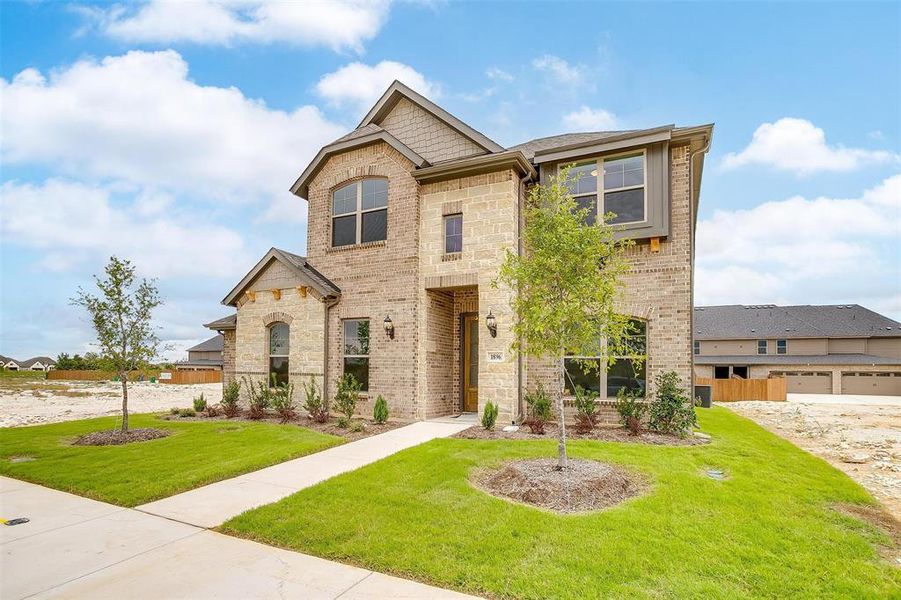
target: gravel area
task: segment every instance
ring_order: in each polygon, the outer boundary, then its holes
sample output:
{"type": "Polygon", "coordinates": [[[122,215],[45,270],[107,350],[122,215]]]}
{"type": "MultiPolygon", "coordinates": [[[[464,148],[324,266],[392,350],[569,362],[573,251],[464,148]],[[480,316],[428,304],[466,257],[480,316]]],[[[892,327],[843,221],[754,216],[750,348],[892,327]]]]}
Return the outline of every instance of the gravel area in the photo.
{"type": "Polygon", "coordinates": [[[878,499],[895,518],[901,519],[901,397],[831,396],[790,394],[787,402],[747,402],[725,403],[721,405],[753,420],[762,426],[814,454],[823,458],[858,482],[878,499]]]}
{"type": "Polygon", "coordinates": [[[616,467],[592,460],[569,460],[567,470],[556,470],[556,459],[534,459],[509,462],[496,469],[484,469],[476,472],[473,477],[473,483],[487,493],[561,513],[571,513],[598,510],[616,505],[643,492],[647,486],[640,479],[616,467]]]}
{"type": "MultiPolygon", "coordinates": [[[[2,379],[0,383],[0,427],[31,425],[119,414],[121,410],[121,384],[112,382],[26,380],[2,379]]],[[[203,393],[209,402],[218,403],[221,398],[221,383],[181,385],[141,382],[129,383],[129,410],[135,413],[168,411],[171,407],[190,407],[194,397],[203,393]]]]}

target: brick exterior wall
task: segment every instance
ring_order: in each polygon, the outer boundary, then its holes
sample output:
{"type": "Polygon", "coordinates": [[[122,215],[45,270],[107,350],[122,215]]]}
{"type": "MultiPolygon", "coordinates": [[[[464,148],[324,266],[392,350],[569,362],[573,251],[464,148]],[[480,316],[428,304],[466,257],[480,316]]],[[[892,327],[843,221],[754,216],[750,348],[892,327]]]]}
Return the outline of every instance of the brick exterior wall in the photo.
{"type": "Polygon", "coordinates": [[[486,153],[486,151],[439,120],[417,105],[403,97],[379,125],[411,149],[432,163],[486,153]]]}
{"type": "Polygon", "coordinates": [[[223,383],[226,385],[235,379],[235,362],[236,340],[236,330],[226,330],[222,332],[223,338],[222,361],[223,359],[223,383]]]}

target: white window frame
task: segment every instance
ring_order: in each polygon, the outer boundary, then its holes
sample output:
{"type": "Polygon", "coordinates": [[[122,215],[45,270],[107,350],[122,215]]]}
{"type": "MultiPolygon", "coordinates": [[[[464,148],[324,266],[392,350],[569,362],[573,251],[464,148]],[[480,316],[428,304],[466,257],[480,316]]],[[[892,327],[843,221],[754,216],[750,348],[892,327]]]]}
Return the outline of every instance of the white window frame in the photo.
{"type": "MultiPolygon", "coordinates": [[[[620,222],[611,225],[620,226],[644,224],[648,222],[648,172],[647,149],[643,148],[639,150],[631,150],[599,156],[593,159],[561,164],[557,168],[558,172],[566,166],[582,166],[594,162],[596,177],[595,207],[596,213],[595,222],[601,222],[603,215],[607,212],[604,200],[604,195],[609,193],[643,188],[643,220],[620,222]],[[616,188],[606,189],[604,182],[604,161],[638,155],[642,155],[643,167],[643,180],[641,185],[635,185],[616,188]]],[[[571,196],[575,199],[587,197],[592,194],[580,194],[571,196]]]]}
{"type": "Polygon", "coordinates": [[[462,213],[454,213],[452,214],[444,215],[442,222],[443,244],[444,254],[457,254],[462,252],[463,242],[463,217],[462,213]],[[460,238],[460,250],[452,252],[449,252],[447,248],[448,244],[447,224],[450,219],[460,218],[460,225],[461,231],[459,236],[460,238]]]}
{"type": "Polygon", "coordinates": [[[696,355],[694,356],[700,355],[700,341],[695,340],[694,342],[693,340],[693,355],[696,355]]]}
{"type": "Polygon", "coordinates": [[[272,358],[285,358],[288,365],[288,380],[290,383],[290,370],[291,366],[290,353],[290,339],[291,325],[284,321],[274,321],[267,326],[267,380],[269,387],[273,387],[272,374],[272,358]],[[272,339],[273,329],[278,325],[284,325],[287,329],[287,338],[286,343],[287,349],[287,353],[283,354],[272,354],[272,339]]]}
{"type": "Polygon", "coordinates": [[[757,355],[768,355],[768,340],[757,340],[757,355]],[[761,353],[761,349],[763,350],[761,353]],[[762,346],[761,344],[762,341],[762,346]]]}
{"type": "Polygon", "coordinates": [[[375,243],[387,241],[388,234],[387,229],[388,194],[386,191],[386,203],[384,207],[379,207],[367,209],[362,209],[363,182],[367,180],[374,180],[378,179],[383,180],[388,184],[388,179],[384,177],[366,177],[351,181],[347,181],[332,189],[329,197],[331,218],[330,237],[330,248],[344,248],[363,244],[364,243],[375,243]],[[362,226],[363,214],[378,211],[386,211],[386,234],[384,240],[374,240],[367,242],[362,242],[362,226]],[[336,218],[355,216],[355,240],[352,244],[334,245],[334,223],[336,218]],[[338,214],[334,214],[334,194],[337,190],[356,184],[356,201],[355,210],[350,212],[338,214]]]}
{"type": "Polygon", "coordinates": [[[784,355],[787,354],[787,339],[781,339],[776,341],[776,353],[784,355]]]}

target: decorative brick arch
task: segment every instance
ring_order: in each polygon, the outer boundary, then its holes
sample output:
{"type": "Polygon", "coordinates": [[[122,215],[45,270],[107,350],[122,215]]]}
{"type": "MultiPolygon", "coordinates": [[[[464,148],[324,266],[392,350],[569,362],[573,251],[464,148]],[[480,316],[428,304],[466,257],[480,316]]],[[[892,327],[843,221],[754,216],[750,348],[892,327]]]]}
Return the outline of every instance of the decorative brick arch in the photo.
{"type": "Polygon", "coordinates": [[[267,314],[261,317],[263,325],[266,327],[268,327],[276,322],[283,322],[289,325],[294,321],[292,316],[284,312],[276,311],[267,314]]]}
{"type": "Polygon", "coordinates": [[[651,321],[655,314],[655,308],[647,304],[632,302],[615,303],[616,310],[621,314],[647,321],[651,321]]]}
{"type": "Polygon", "coordinates": [[[339,169],[329,177],[325,184],[330,191],[333,191],[337,188],[351,181],[369,177],[379,177],[389,179],[388,169],[381,165],[371,163],[366,165],[356,166],[350,166],[339,169]]]}

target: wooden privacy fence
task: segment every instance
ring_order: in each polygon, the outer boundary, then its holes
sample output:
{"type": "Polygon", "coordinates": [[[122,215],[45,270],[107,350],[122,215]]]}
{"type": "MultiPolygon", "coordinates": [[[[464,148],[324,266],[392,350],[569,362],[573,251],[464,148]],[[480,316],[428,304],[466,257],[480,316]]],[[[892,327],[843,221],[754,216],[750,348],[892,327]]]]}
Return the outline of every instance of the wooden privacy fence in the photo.
{"type": "Polygon", "coordinates": [[[752,379],[741,379],[737,378],[727,379],[695,378],[695,385],[710,385],[712,400],[716,402],[727,402],[753,400],[766,401],[786,401],[786,378],[752,379]]]}
{"type": "Polygon", "coordinates": [[[158,382],[170,384],[190,384],[213,383],[222,383],[222,372],[219,370],[207,370],[185,371],[173,370],[171,371],[161,371],[158,382]]]}
{"type": "MultiPolygon", "coordinates": [[[[117,377],[116,373],[110,371],[96,370],[65,370],[55,369],[47,372],[47,380],[70,380],[93,381],[103,381],[112,380],[117,377]]],[[[148,380],[152,377],[159,377],[159,370],[155,371],[133,371],[128,374],[129,381],[135,381],[140,380],[143,375],[143,380],[148,380]]]]}

